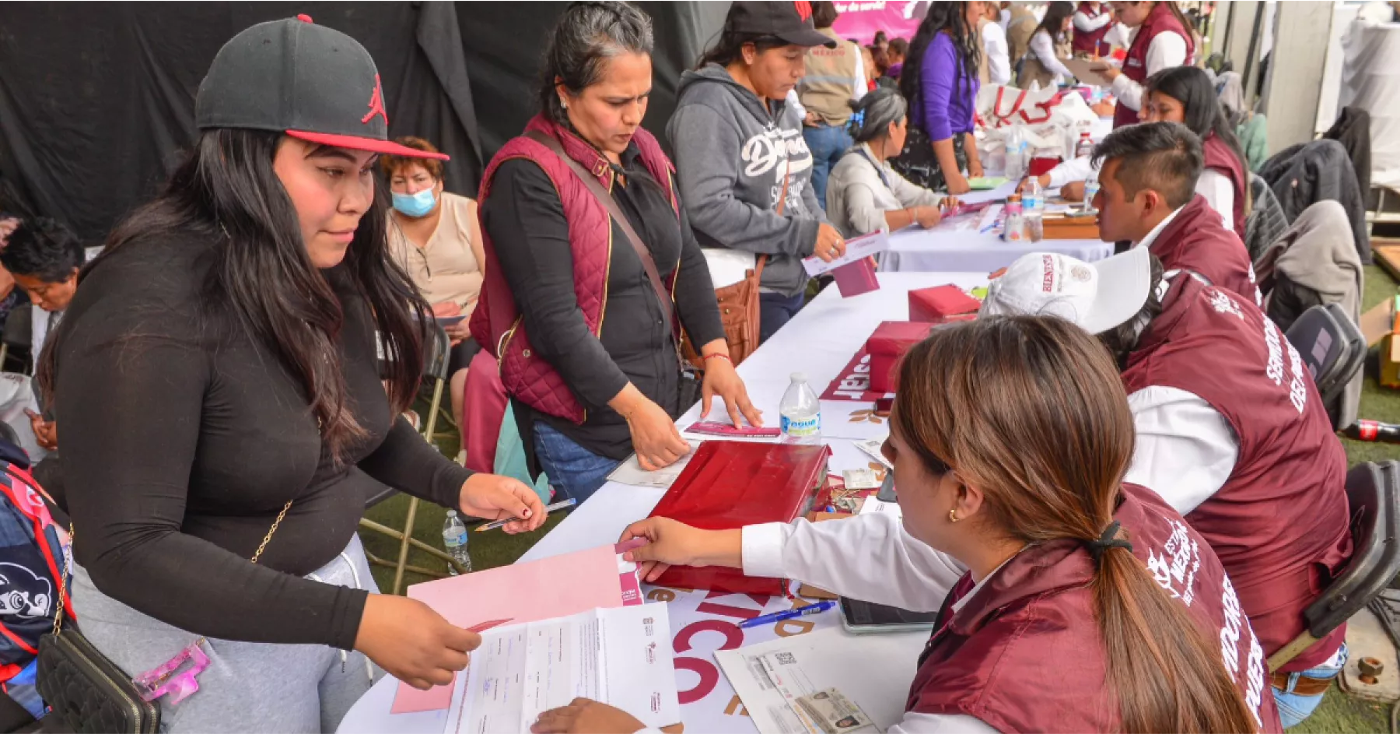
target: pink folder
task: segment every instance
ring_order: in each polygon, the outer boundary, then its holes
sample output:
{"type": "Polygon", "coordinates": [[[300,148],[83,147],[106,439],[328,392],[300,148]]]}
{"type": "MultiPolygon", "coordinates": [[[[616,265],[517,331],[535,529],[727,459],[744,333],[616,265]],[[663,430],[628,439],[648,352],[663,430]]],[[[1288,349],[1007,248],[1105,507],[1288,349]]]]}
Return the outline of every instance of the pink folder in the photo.
{"type": "MultiPolygon", "coordinates": [[[[468,628],[484,621],[510,619],[512,625],[575,614],[597,608],[623,607],[623,591],[619,581],[619,566],[614,546],[610,545],[526,563],[507,566],[411,586],[407,590],[408,597],[424,602],[456,626],[468,628]]],[[[390,712],[396,714],[449,708],[452,686],[439,686],[424,692],[401,682],[390,712]]]]}

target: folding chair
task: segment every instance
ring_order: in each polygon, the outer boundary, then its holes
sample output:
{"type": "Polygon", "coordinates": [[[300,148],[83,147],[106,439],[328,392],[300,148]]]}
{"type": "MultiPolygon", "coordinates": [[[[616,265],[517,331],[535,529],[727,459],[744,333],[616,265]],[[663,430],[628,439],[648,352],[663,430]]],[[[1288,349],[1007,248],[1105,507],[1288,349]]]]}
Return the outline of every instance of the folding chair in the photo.
{"type": "Polygon", "coordinates": [[[1339,306],[1329,304],[1311,307],[1304,312],[1286,332],[1287,340],[1298,350],[1311,375],[1325,405],[1329,404],[1341,393],[1347,383],[1361,367],[1365,357],[1365,339],[1356,326],[1339,306]]]}
{"type": "Polygon", "coordinates": [[[1363,463],[1352,468],[1347,475],[1346,490],[1350,510],[1353,555],[1339,575],[1303,613],[1307,627],[1303,633],[1280,649],[1268,659],[1270,671],[1275,671],[1330,633],[1364,607],[1387,587],[1400,571],[1400,545],[1396,542],[1400,527],[1400,464],[1389,461],[1382,463],[1363,463]]]}
{"type": "MultiPolygon", "coordinates": [[[[435,548],[412,537],[419,501],[417,497],[410,497],[404,528],[400,531],[364,518],[359,521],[360,528],[385,535],[400,542],[396,563],[365,553],[371,564],[396,569],[391,594],[400,594],[405,570],[436,578],[446,577],[446,573],[407,565],[408,550],[411,546],[447,562],[461,574],[467,571],[443,550],[435,548]]],[[[423,435],[425,441],[432,445],[443,394],[449,377],[447,373],[450,348],[450,341],[442,327],[432,322],[424,348],[424,376],[432,385],[432,395],[423,435]]],[[[367,499],[366,508],[372,507],[394,496],[398,491],[392,488],[386,488],[367,499]]]]}

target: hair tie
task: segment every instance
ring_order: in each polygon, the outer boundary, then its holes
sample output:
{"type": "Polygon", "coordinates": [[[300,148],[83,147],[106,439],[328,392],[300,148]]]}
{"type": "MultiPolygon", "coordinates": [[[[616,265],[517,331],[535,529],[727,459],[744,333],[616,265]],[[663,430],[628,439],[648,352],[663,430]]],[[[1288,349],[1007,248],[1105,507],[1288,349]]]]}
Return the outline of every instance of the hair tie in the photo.
{"type": "Polygon", "coordinates": [[[865,110],[861,109],[853,113],[850,118],[852,122],[859,126],[863,124],[865,119],[865,110]]]}
{"type": "Polygon", "coordinates": [[[1100,562],[1104,551],[1110,548],[1122,548],[1131,552],[1133,548],[1129,540],[1116,538],[1120,525],[1118,521],[1114,520],[1105,529],[1097,540],[1087,542],[1087,546],[1097,566],[1100,562]]]}

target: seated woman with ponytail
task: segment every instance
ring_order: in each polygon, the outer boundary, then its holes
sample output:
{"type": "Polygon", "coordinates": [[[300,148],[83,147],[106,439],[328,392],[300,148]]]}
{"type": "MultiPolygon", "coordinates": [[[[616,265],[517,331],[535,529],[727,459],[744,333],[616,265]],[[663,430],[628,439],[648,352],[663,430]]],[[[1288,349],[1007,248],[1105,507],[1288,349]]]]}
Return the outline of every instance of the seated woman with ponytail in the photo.
{"type": "Polygon", "coordinates": [[[939,224],[943,210],[957,204],[956,200],[910,182],[892,168],[888,160],[902,151],[908,131],[908,104],[896,90],[880,88],[851,103],[854,112],[848,124],[848,130],[856,144],[832,170],[827,185],[826,206],[829,219],[846,238],[877,232],[898,230],[915,223],[926,228],[939,224]]]}
{"type": "MultiPolygon", "coordinates": [[[[730,566],[756,576],[791,577],[852,597],[914,610],[939,611],[935,631],[921,655],[902,719],[893,732],[1279,732],[1278,714],[1267,692],[1263,655],[1226,574],[1208,544],[1151,490],[1122,482],[1134,449],[1132,417],[1113,360],[1090,334],[1058,318],[1021,316],[979,320],[940,327],[906,356],[884,453],[894,467],[903,520],[875,513],[827,523],[768,524],[723,531],[698,530],[661,517],[634,523],[622,536],[650,542],[629,554],[652,580],[670,564],[730,566]]],[[[569,707],[543,713],[533,731],[636,732],[641,724],[605,705],[579,700],[569,707]]]]}

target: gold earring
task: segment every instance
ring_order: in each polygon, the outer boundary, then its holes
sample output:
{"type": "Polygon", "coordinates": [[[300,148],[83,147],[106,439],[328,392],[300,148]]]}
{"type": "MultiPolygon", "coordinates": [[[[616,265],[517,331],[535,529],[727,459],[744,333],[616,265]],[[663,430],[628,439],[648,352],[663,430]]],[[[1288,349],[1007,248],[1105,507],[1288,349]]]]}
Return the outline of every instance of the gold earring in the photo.
{"type": "Polygon", "coordinates": [[[956,515],[956,509],[950,509],[949,514],[949,519],[951,523],[955,523],[959,521],[959,519],[956,515]]]}

